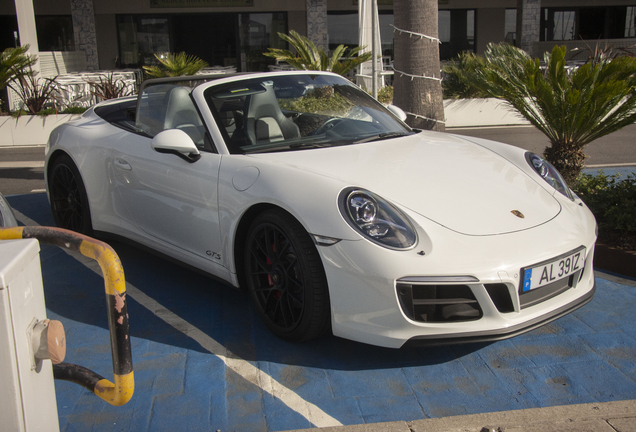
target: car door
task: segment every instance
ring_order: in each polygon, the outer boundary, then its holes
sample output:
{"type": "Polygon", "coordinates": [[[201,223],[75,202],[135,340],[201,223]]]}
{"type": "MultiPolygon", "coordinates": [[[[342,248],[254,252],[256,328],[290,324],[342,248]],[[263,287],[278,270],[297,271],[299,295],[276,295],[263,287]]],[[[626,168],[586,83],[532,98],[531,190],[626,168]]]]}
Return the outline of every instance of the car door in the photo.
{"type": "MultiPolygon", "coordinates": [[[[151,240],[162,244],[179,256],[191,254],[223,265],[223,258],[220,253],[220,241],[217,186],[221,156],[211,151],[201,151],[201,156],[196,162],[170,153],[161,153],[153,149],[151,145],[152,139],[146,134],[131,134],[130,140],[119,142],[115,145],[111,163],[116,192],[115,199],[120,201],[127,210],[132,223],[151,240]]],[[[182,128],[166,117],[163,128],[182,128]]],[[[187,128],[192,128],[192,121],[189,119],[187,128]]],[[[138,124],[138,129],[143,129],[143,125],[138,124]]],[[[153,134],[160,132],[161,126],[153,134]]],[[[183,100],[179,105],[183,108],[183,100]]],[[[153,104],[156,109],[156,99],[153,104]]],[[[177,117],[183,117],[180,113],[177,117]]]]}
{"type": "Polygon", "coordinates": [[[178,249],[221,264],[219,223],[218,217],[217,182],[221,157],[217,154],[209,153],[202,153],[201,158],[195,162],[187,162],[175,155],[156,152],[150,147],[151,138],[137,136],[138,140],[146,142],[140,145],[130,146],[124,151],[117,152],[114,156],[112,166],[113,167],[117,199],[121,200],[134,224],[147,235],[160,242],[167,243],[178,249]]]}

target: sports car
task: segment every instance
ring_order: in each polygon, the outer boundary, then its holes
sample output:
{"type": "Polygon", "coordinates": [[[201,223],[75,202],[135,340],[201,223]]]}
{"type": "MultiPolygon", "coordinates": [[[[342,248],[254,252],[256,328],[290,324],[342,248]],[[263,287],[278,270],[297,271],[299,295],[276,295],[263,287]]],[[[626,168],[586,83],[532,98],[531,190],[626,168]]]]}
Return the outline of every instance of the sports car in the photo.
{"type": "Polygon", "coordinates": [[[305,341],[330,332],[337,336],[383,347],[493,340],[514,336],[562,316],[590,301],[596,289],[592,265],[597,223],[586,205],[570,190],[556,169],[540,156],[510,145],[443,133],[415,130],[404,124],[405,113],[394,105],[384,106],[344,78],[327,72],[296,71],[225,76],[178,77],[144,81],[138,96],[102,102],[77,119],[53,130],[48,141],[45,172],[48,195],[56,225],[83,233],[126,238],[246,290],[265,324],[275,335],[290,341],[305,341]]]}

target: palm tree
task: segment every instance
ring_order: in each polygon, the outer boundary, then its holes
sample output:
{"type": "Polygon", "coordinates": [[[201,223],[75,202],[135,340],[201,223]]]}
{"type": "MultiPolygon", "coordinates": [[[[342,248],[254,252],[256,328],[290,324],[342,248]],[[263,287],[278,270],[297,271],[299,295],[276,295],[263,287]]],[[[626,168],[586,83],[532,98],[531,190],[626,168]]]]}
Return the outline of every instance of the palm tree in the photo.
{"type": "Polygon", "coordinates": [[[289,36],[278,32],[279,37],[290,44],[295,50],[297,54],[293,53],[289,50],[270,48],[264,55],[278,60],[286,62],[291,66],[299,70],[313,70],[330,71],[342,75],[346,74],[365,62],[372,58],[372,53],[368,53],[358,54],[363,47],[357,47],[347,52],[347,47],[341,44],[333,51],[331,59],[321,46],[319,49],[315,44],[306,37],[299,34],[291,29],[289,36]]]}
{"type": "Polygon", "coordinates": [[[15,48],[6,48],[0,55],[0,90],[4,89],[12,80],[17,79],[30,73],[32,67],[37,61],[37,57],[26,54],[29,48],[29,44],[15,48]]]}
{"type": "Polygon", "coordinates": [[[439,43],[435,40],[417,36],[424,35],[434,38],[438,38],[438,0],[394,0],[394,23],[396,28],[400,30],[395,32],[394,37],[395,52],[394,57],[394,96],[393,103],[409,113],[408,124],[416,128],[444,131],[444,113],[440,75],[439,43]]]}
{"type": "Polygon", "coordinates": [[[539,59],[533,59],[525,51],[507,44],[489,44],[481,67],[464,76],[466,83],[482,90],[492,97],[503,99],[548,137],[551,145],[544,150],[544,155],[561,173],[569,185],[573,185],[584,166],[585,156],[583,149],[585,145],[636,121],[636,58],[624,56],[613,56],[607,51],[598,51],[585,65],[570,71],[566,68],[565,61],[567,50],[565,46],[558,46],[544,56],[545,67],[541,66],[539,59]]]}
{"type": "MultiPolygon", "coordinates": [[[[20,79],[31,73],[31,68],[37,61],[37,57],[32,55],[26,54],[29,48],[29,44],[15,48],[6,48],[0,55],[0,92],[4,93],[5,88],[13,81],[20,79]]],[[[1,105],[5,105],[4,100],[1,105]]]]}
{"type": "Polygon", "coordinates": [[[165,58],[162,56],[155,54],[155,57],[161,65],[157,66],[143,66],[147,76],[151,78],[170,77],[188,75],[193,75],[202,69],[208,66],[208,63],[195,56],[189,55],[184,52],[176,54],[168,53],[165,58]]]}

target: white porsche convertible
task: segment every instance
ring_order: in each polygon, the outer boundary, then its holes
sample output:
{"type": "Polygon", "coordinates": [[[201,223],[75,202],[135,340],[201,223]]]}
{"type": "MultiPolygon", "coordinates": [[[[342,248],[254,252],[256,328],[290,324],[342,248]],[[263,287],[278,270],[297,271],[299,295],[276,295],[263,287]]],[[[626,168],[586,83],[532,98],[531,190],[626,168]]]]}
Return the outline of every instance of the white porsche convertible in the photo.
{"type": "Polygon", "coordinates": [[[88,234],[115,235],[144,245],[248,291],[266,326],[279,337],[292,341],[308,340],[331,330],[336,336],[386,347],[400,347],[406,343],[446,343],[503,339],[527,331],[574,310],[591,300],[596,286],[592,266],[597,223],[588,208],[572,193],[556,170],[539,156],[505,144],[441,133],[413,130],[402,122],[399,107],[385,107],[340,76],[328,73],[306,71],[212,77],[146,80],[137,97],[102,102],[75,121],[59,126],[50,136],[46,159],[46,185],[57,226],[88,234]]]}

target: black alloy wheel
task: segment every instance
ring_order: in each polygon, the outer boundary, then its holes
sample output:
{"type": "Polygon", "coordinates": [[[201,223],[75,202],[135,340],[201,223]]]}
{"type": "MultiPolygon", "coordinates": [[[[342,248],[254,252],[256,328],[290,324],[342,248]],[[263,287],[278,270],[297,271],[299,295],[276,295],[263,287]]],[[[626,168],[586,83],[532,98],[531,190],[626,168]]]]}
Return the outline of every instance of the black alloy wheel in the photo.
{"type": "Polygon", "coordinates": [[[251,298],[265,324],[275,335],[286,340],[296,342],[316,338],[328,330],[330,325],[329,300],[327,284],[323,266],[315,245],[300,223],[290,215],[282,211],[270,210],[259,215],[253,222],[248,232],[245,250],[245,277],[251,298]]]}
{"type": "Polygon", "coordinates": [[[92,235],[92,226],[89,205],[86,190],[80,174],[76,166],[68,155],[61,155],[54,161],[50,171],[49,187],[52,213],[56,224],[58,227],[67,229],[88,235],[92,235]]]}

